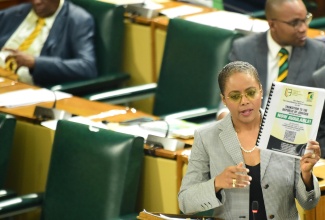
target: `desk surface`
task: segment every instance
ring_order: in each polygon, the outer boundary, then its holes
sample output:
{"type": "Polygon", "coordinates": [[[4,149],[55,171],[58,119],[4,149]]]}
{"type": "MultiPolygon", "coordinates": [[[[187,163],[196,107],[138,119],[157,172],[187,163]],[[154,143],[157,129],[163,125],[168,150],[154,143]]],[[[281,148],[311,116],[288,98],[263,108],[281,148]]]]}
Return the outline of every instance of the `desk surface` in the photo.
{"type": "MultiPolygon", "coordinates": [[[[83,116],[89,116],[99,114],[99,113],[114,109],[125,109],[125,107],[121,106],[112,105],[105,103],[91,101],[81,98],[73,96],[73,97],[65,99],[59,100],[56,103],[56,109],[64,110],[74,115],[83,116]]],[[[37,104],[12,108],[0,107],[0,111],[6,113],[14,115],[20,119],[29,120],[36,120],[33,115],[36,105],[47,107],[52,107],[54,102],[44,102],[37,104]]],[[[0,82],[0,94],[2,93],[24,89],[31,88],[37,89],[38,87],[25,84],[8,79],[4,79],[4,81],[0,82]]],[[[106,119],[112,122],[118,122],[123,120],[135,118],[145,116],[151,116],[151,115],[138,111],[136,113],[128,112],[128,113],[105,118],[106,119]]]]}
{"type": "MultiPolygon", "coordinates": [[[[59,100],[56,103],[56,109],[64,110],[74,115],[83,116],[89,116],[94,115],[111,110],[122,110],[126,108],[122,106],[111,105],[106,103],[90,101],[85,99],[73,96],[73,97],[65,99],[59,100]]],[[[0,107],[0,112],[11,114],[22,120],[35,122],[36,120],[33,115],[36,105],[47,107],[52,107],[54,102],[43,102],[43,103],[13,108],[0,107]]],[[[0,82],[0,94],[7,92],[30,88],[38,88],[38,87],[25,84],[8,79],[4,79],[4,81],[0,82]]],[[[129,119],[145,116],[153,117],[155,116],[138,111],[135,113],[129,112],[125,114],[118,115],[105,118],[99,120],[107,120],[111,122],[118,122],[129,119]]],[[[176,151],[177,152],[161,149],[157,149],[152,152],[155,156],[171,159],[176,159],[176,155],[182,152],[182,150],[176,151]]],[[[148,152],[150,148],[146,145],[144,149],[148,152]]],[[[191,144],[192,140],[186,142],[191,144]]]]}
{"type": "Polygon", "coordinates": [[[313,171],[316,176],[320,178],[321,178],[323,179],[319,180],[319,184],[321,191],[325,191],[325,160],[323,159],[322,159],[318,162],[317,166],[315,166],[313,171]]]}

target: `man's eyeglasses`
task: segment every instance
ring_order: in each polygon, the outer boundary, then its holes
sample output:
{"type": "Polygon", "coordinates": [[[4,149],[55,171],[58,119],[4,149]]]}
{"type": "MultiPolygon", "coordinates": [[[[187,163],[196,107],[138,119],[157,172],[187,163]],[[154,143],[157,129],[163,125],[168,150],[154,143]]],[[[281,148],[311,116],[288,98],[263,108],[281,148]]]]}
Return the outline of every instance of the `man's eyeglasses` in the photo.
{"type": "Polygon", "coordinates": [[[227,98],[234,102],[238,103],[243,99],[241,98],[245,95],[246,98],[252,101],[253,100],[256,98],[258,93],[262,91],[261,89],[257,90],[259,89],[253,87],[251,88],[246,89],[244,93],[243,94],[238,91],[234,91],[230,92],[228,96],[225,98],[227,98]]]}
{"type": "Polygon", "coordinates": [[[305,19],[296,19],[292,21],[285,21],[277,19],[270,19],[272,20],[281,22],[293,27],[294,29],[298,29],[303,24],[309,25],[310,21],[311,23],[312,17],[313,17],[311,13],[309,13],[307,14],[305,19]]]}

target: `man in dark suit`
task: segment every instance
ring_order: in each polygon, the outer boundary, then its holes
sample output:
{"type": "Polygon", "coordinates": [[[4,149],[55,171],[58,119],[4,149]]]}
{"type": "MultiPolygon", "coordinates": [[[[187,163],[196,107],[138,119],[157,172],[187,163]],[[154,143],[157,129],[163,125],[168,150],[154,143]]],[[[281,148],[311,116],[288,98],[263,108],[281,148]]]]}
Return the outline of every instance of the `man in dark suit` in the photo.
{"type": "MultiPolygon", "coordinates": [[[[270,29],[266,33],[253,34],[239,39],[234,42],[230,57],[231,61],[239,60],[248,62],[254,66],[258,71],[264,91],[264,98],[268,96],[272,82],[276,80],[279,69],[278,64],[279,58],[277,54],[280,48],[285,48],[289,53],[289,65],[288,74],[285,82],[288,83],[306,86],[319,87],[314,74],[325,75],[325,68],[321,68],[325,65],[325,44],[316,40],[307,38],[308,25],[312,17],[310,13],[308,13],[304,4],[301,0],[267,0],[265,10],[270,29]]],[[[325,117],[322,117],[317,139],[320,143],[322,150],[322,157],[325,157],[325,117]]]]}
{"type": "Polygon", "coordinates": [[[35,84],[39,86],[48,86],[69,81],[88,79],[95,78],[97,74],[95,59],[94,44],[94,20],[86,11],[66,0],[31,0],[31,3],[22,4],[0,11],[0,44],[4,64],[10,57],[16,61],[17,67],[17,73],[20,80],[29,83],[35,84]],[[23,41],[29,36],[36,25],[38,18],[45,18],[45,24],[29,48],[23,51],[19,49],[23,41]]]}

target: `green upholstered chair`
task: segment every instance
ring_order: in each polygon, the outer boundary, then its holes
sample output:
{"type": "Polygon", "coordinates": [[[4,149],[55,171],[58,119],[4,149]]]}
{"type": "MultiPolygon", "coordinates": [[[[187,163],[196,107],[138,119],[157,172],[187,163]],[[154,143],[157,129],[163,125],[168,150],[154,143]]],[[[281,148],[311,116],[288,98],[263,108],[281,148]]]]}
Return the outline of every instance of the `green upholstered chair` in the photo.
{"type": "Polygon", "coordinates": [[[115,219],[123,219],[123,216],[129,216],[134,213],[134,220],[138,213],[136,210],[136,204],[140,178],[142,170],[144,141],[142,137],[137,137],[108,130],[68,121],[59,121],[57,127],[54,140],[46,188],[44,193],[31,194],[5,201],[7,204],[10,200],[12,205],[4,205],[4,202],[0,202],[0,218],[41,206],[42,210],[42,219],[69,220],[73,219],[86,220],[94,219],[98,220],[115,219]]]}
{"type": "Polygon", "coordinates": [[[153,114],[159,116],[164,116],[180,112],[192,114],[200,112],[200,109],[210,109],[215,113],[220,101],[220,96],[217,79],[218,74],[222,67],[229,62],[228,55],[234,39],[239,36],[236,32],[196,23],[180,19],[171,19],[169,22],[162,61],[159,78],[157,83],[122,89],[122,90],[91,95],[86,97],[92,100],[110,102],[120,104],[119,101],[124,102],[129,96],[129,100],[136,99],[138,95],[151,94],[155,95],[153,110],[153,114]]]}
{"type": "Polygon", "coordinates": [[[123,49],[124,35],[124,8],[125,7],[94,0],[70,0],[75,4],[80,6],[90,13],[94,17],[95,23],[95,51],[97,62],[98,77],[94,79],[63,83],[63,84],[53,86],[49,89],[62,91],[74,94],[80,96],[95,92],[112,90],[121,87],[126,80],[130,78],[129,74],[122,72],[123,49]]]}
{"type": "Polygon", "coordinates": [[[8,164],[12,150],[13,141],[16,124],[16,119],[14,116],[2,113],[0,113],[0,138],[1,142],[0,147],[0,189],[3,189],[4,187],[5,182],[7,174],[8,166],[8,164]]]}
{"type": "Polygon", "coordinates": [[[319,18],[314,18],[309,25],[310,28],[319,29],[325,30],[325,17],[317,17],[319,18]]]}

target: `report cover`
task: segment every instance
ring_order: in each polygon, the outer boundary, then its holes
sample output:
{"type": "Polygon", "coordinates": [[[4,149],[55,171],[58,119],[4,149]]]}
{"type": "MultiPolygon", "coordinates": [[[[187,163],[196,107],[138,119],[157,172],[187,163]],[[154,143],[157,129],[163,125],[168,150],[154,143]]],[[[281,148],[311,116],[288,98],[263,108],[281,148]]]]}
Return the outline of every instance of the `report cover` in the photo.
{"type": "Polygon", "coordinates": [[[262,149],[267,149],[272,151],[299,158],[304,155],[307,143],[311,139],[315,140],[317,135],[319,125],[325,98],[325,89],[302,86],[278,82],[274,82],[271,89],[259,133],[256,145],[262,149]]]}

